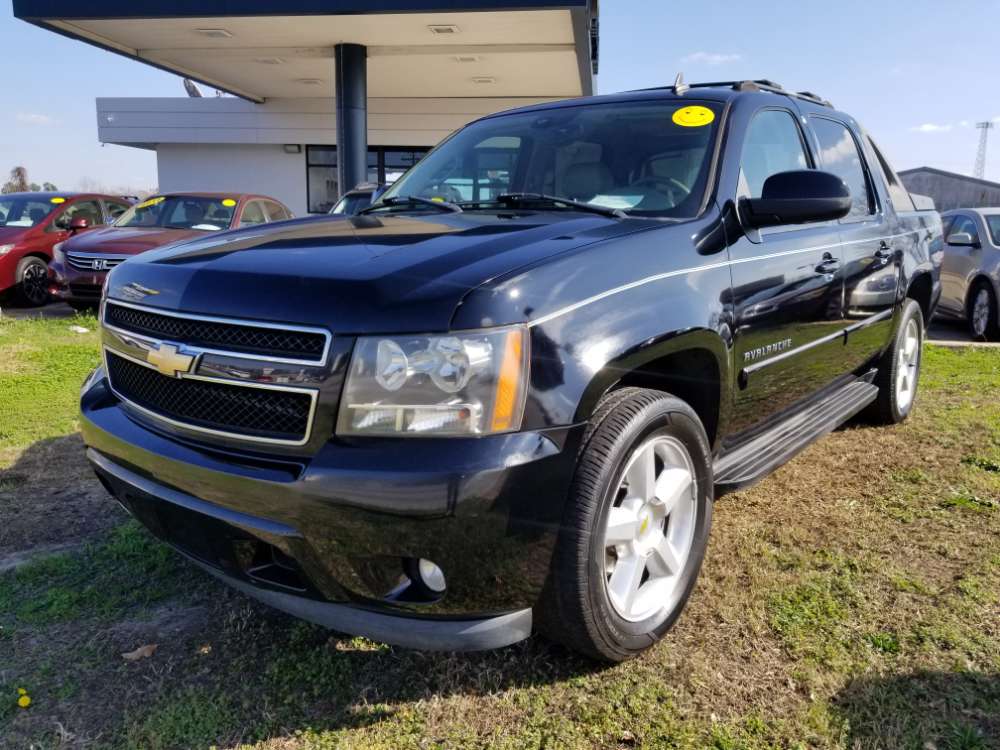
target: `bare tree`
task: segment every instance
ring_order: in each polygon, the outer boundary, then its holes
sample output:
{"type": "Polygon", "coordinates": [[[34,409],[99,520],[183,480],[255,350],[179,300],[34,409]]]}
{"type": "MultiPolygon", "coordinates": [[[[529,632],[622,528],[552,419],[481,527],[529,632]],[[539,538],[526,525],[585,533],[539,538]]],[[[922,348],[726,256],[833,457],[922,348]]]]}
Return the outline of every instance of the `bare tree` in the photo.
{"type": "Polygon", "coordinates": [[[30,185],[26,168],[22,166],[16,166],[10,172],[8,181],[0,188],[0,192],[5,193],[26,192],[30,190],[30,185]]]}

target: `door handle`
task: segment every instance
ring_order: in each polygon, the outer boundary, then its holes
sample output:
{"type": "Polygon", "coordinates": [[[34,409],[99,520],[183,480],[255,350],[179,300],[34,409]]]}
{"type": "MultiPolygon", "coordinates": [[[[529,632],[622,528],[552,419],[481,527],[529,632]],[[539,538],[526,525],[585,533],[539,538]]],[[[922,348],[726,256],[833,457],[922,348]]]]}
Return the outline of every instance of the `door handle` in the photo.
{"type": "Polygon", "coordinates": [[[839,267],[840,263],[839,259],[834,257],[829,253],[824,253],[823,259],[815,268],[816,273],[821,274],[833,274],[839,267]]]}
{"type": "Polygon", "coordinates": [[[879,249],[874,253],[874,257],[884,264],[887,263],[895,257],[895,250],[885,242],[883,241],[880,245],[879,249]]]}

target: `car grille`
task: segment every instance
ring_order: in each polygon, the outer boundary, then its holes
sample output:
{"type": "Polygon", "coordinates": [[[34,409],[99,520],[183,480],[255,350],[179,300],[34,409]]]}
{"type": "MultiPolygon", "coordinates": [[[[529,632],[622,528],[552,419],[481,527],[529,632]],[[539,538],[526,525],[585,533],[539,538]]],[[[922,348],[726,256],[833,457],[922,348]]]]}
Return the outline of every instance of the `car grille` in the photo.
{"type": "Polygon", "coordinates": [[[118,256],[99,254],[90,254],[66,252],[66,260],[68,265],[77,270],[95,272],[101,272],[109,270],[127,260],[128,256],[118,256]]]}
{"type": "Polygon", "coordinates": [[[103,318],[108,325],[127,331],[197,346],[253,355],[301,359],[319,363],[323,361],[328,337],[318,332],[301,331],[215,321],[160,314],[107,302],[103,318]]]}
{"type": "Polygon", "coordinates": [[[70,283],[69,287],[72,297],[79,299],[87,299],[95,301],[99,301],[101,295],[102,289],[101,285],[96,285],[76,283],[70,283]]]}
{"type": "Polygon", "coordinates": [[[251,387],[187,378],[173,378],[108,351],[106,356],[107,372],[112,389],[121,398],[155,414],[197,428],[232,434],[238,438],[254,437],[291,442],[304,442],[308,435],[313,399],[310,393],[251,387]]]}

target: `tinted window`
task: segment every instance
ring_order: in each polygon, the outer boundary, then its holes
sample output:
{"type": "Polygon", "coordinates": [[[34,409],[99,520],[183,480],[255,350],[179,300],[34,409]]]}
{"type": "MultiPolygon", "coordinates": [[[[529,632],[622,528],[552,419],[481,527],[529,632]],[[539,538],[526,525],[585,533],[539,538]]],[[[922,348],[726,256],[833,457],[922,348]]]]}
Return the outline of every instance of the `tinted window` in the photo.
{"type": "Polygon", "coordinates": [[[959,215],[955,219],[948,233],[948,236],[959,233],[966,233],[970,235],[974,241],[979,241],[979,233],[975,221],[970,217],[963,215],[959,215]]]}
{"type": "Polygon", "coordinates": [[[878,168],[886,182],[890,198],[894,208],[898,212],[916,210],[911,198],[895,172],[873,140],[869,137],[868,142],[876,157],[878,168]]]}
{"type": "Polygon", "coordinates": [[[809,164],[798,125],[793,115],[785,110],[766,110],[756,114],[749,127],[743,149],[741,163],[741,182],[747,198],[760,198],[764,183],[768,177],[777,173],[808,168],[809,164]]]}
{"type": "Polygon", "coordinates": [[[330,146],[308,146],[306,150],[308,209],[309,213],[325,213],[329,211],[337,200],[339,193],[337,166],[337,154],[336,147],[330,146]]]}
{"type": "Polygon", "coordinates": [[[819,117],[812,117],[811,123],[819,141],[819,167],[838,176],[848,185],[852,200],[852,207],[844,220],[857,220],[874,213],[874,206],[863,162],[855,140],[848,128],[842,123],[819,117]]]}
{"type": "Polygon", "coordinates": [[[245,206],[243,210],[240,222],[241,227],[253,226],[263,224],[268,222],[260,202],[258,201],[250,201],[245,206]]]}

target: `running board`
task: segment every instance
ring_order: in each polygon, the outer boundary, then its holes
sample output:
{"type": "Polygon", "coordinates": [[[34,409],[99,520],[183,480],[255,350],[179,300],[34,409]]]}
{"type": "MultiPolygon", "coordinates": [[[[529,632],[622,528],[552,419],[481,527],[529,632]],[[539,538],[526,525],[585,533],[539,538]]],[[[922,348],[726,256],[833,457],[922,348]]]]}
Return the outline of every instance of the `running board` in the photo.
{"type": "Polygon", "coordinates": [[[875,400],[878,394],[878,387],[863,380],[855,380],[833,391],[822,400],[778,423],[756,437],[719,457],[714,464],[715,487],[717,495],[743,488],[759,481],[809,445],[845,422],[875,400]]]}

